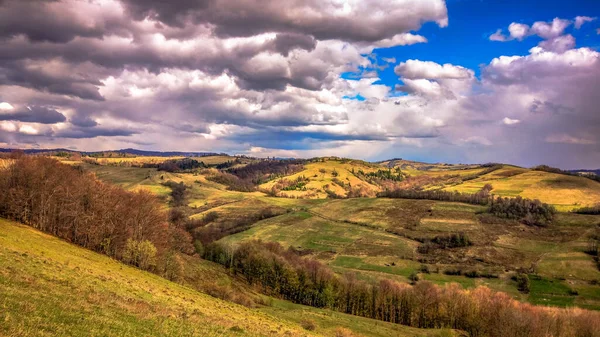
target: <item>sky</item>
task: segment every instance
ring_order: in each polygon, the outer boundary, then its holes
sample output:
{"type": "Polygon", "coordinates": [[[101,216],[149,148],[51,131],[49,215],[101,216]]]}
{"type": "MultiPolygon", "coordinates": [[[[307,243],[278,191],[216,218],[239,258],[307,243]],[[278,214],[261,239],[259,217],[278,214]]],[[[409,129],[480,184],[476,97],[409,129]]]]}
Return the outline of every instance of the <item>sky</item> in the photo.
{"type": "Polygon", "coordinates": [[[84,152],[128,148],[169,151],[205,151],[256,156],[299,157],[334,156],[373,160],[400,158],[430,162],[467,163],[503,162],[527,167],[545,164],[565,169],[600,168],[600,0],[551,1],[523,0],[289,0],[283,1],[235,0],[0,0],[0,148],[67,148],[84,152]]]}

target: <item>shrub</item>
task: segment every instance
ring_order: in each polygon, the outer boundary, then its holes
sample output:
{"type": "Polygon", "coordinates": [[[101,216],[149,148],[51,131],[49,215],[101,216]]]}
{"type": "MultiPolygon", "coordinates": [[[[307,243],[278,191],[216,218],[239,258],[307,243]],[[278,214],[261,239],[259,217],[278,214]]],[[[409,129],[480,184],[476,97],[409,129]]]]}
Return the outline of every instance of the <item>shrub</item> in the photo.
{"type": "Polygon", "coordinates": [[[301,326],[306,330],[310,331],[314,331],[316,329],[316,325],[314,321],[309,319],[306,319],[301,322],[301,326]]]}
{"type": "Polygon", "coordinates": [[[244,329],[238,326],[232,326],[229,330],[233,332],[240,333],[244,333],[245,331],[244,329]]]}
{"type": "Polygon", "coordinates": [[[469,278],[477,278],[481,276],[479,272],[475,270],[471,270],[466,272],[465,271],[464,276],[465,276],[469,278]]]}
{"type": "Polygon", "coordinates": [[[530,291],[530,282],[529,278],[527,274],[519,273],[514,277],[514,278],[517,283],[517,287],[519,291],[525,293],[529,293],[530,291]]]}
{"type": "Polygon", "coordinates": [[[185,268],[183,260],[175,253],[173,252],[166,256],[164,269],[163,276],[171,281],[180,282],[184,279],[184,272],[185,268]]]}
{"type": "Polygon", "coordinates": [[[462,274],[462,271],[459,269],[445,269],[443,273],[446,275],[454,276],[458,276],[462,274]]]}
{"type": "Polygon", "coordinates": [[[125,248],[123,255],[123,260],[127,263],[131,264],[145,270],[149,270],[156,265],[156,256],[157,250],[155,246],[148,240],[138,241],[132,239],[128,239],[125,248]]]}
{"type": "Polygon", "coordinates": [[[195,240],[194,243],[195,252],[200,256],[203,256],[204,252],[204,246],[203,246],[201,241],[199,240],[195,240]]]}
{"type": "Polygon", "coordinates": [[[419,281],[419,277],[417,272],[412,272],[409,276],[408,278],[412,285],[419,281]]]}

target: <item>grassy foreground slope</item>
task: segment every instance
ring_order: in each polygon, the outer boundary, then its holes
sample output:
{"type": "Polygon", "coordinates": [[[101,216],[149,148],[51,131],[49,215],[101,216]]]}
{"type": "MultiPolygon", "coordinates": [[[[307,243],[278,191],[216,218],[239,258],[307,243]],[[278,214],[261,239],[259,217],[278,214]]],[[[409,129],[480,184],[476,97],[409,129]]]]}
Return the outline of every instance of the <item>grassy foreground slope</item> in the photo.
{"type": "Polygon", "coordinates": [[[439,336],[448,335],[448,331],[414,329],[316,309],[293,305],[277,300],[273,306],[260,309],[251,309],[214,298],[148,273],[122,264],[107,257],[78,247],[30,228],[0,219],[0,323],[0,335],[15,336],[238,336],[335,336],[341,327],[357,331],[366,336],[439,336]],[[308,318],[317,326],[313,332],[302,329],[299,323],[308,318]]]}

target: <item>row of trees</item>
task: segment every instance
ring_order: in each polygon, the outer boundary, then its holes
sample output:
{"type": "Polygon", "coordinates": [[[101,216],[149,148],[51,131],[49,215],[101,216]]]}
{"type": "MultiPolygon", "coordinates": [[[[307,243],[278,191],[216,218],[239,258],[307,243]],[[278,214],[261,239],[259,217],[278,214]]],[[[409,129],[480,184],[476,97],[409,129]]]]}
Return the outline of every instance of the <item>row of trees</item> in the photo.
{"type": "Polygon", "coordinates": [[[0,172],[0,216],[18,221],[81,246],[110,256],[149,270],[161,271],[164,266],[164,257],[172,251],[193,252],[190,235],[182,228],[171,225],[155,196],[146,191],[128,192],[118,187],[100,182],[92,175],[79,168],[62,164],[55,160],[45,157],[22,156],[0,172]]]}
{"type": "Polygon", "coordinates": [[[596,215],[600,215],[600,204],[597,204],[593,206],[584,207],[577,209],[573,211],[574,213],[583,214],[596,215]]]}
{"type": "Polygon", "coordinates": [[[413,286],[388,280],[372,283],[357,280],[353,273],[339,276],[317,261],[301,257],[292,250],[285,250],[277,243],[263,243],[254,241],[240,244],[237,248],[216,244],[207,245],[204,256],[229,268],[233,273],[243,275],[249,284],[255,285],[265,293],[306,305],[331,309],[350,314],[421,328],[451,328],[466,331],[471,337],[484,336],[598,336],[600,331],[600,313],[576,309],[564,309],[540,307],[518,302],[503,293],[496,293],[482,286],[473,290],[464,290],[454,283],[442,287],[420,280],[413,286]]]}
{"type": "Polygon", "coordinates": [[[145,164],[144,167],[156,167],[158,171],[175,172],[179,172],[192,170],[200,168],[208,167],[202,162],[191,158],[184,158],[180,159],[167,160],[161,163],[155,164],[145,164]]]}
{"type": "Polygon", "coordinates": [[[565,175],[578,176],[583,177],[600,182],[600,176],[594,173],[590,174],[582,174],[575,172],[567,171],[557,168],[552,167],[545,165],[540,165],[532,168],[532,170],[541,171],[565,175]]]}
{"type": "Polygon", "coordinates": [[[228,173],[232,174],[243,180],[249,180],[255,185],[259,185],[267,181],[277,178],[294,174],[303,170],[305,161],[303,160],[262,160],[240,167],[235,167],[228,169],[228,173]]]}
{"type": "MultiPolygon", "coordinates": [[[[535,226],[546,226],[551,223],[554,218],[556,211],[553,206],[543,203],[537,199],[533,200],[518,196],[514,198],[502,197],[495,197],[489,193],[493,188],[491,184],[486,184],[481,190],[476,193],[471,194],[467,193],[461,193],[457,191],[452,192],[440,190],[426,190],[402,189],[388,190],[378,193],[378,197],[437,200],[442,201],[460,202],[478,205],[489,205],[488,212],[498,217],[518,220],[528,225],[535,226]]],[[[591,208],[579,212],[584,213],[588,212],[594,214],[595,209],[591,208]]]]}

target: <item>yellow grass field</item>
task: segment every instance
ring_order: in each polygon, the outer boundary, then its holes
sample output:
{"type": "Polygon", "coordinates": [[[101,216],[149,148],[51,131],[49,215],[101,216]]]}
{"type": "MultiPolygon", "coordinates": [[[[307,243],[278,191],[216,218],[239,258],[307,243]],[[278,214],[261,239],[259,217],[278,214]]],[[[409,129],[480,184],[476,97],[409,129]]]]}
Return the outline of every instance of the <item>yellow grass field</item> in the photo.
{"type": "Polygon", "coordinates": [[[600,203],[600,183],[583,177],[572,176],[546,172],[529,170],[510,166],[506,166],[501,169],[455,186],[447,187],[446,190],[470,193],[475,193],[489,182],[493,187],[492,193],[497,195],[510,197],[521,196],[525,198],[536,199],[553,205],[560,211],[567,211],[585,206],[591,206],[600,203]]]}

